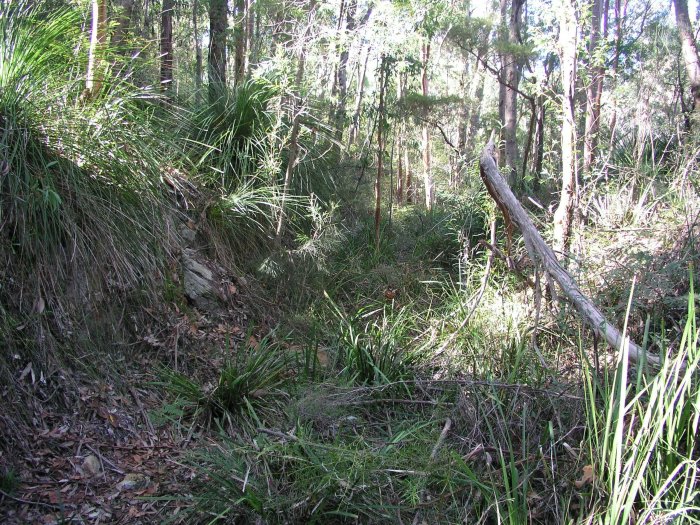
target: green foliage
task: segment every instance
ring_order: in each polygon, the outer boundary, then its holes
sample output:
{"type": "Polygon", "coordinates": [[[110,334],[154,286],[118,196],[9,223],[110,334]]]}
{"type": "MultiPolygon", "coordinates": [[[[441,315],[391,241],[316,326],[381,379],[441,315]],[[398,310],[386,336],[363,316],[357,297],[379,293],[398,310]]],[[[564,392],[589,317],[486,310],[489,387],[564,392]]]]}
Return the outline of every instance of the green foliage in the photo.
{"type": "Polygon", "coordinates": [[[280,389],[287,381],[290,364],[286,355],[280,348],[272,344],[269,338],[264,338],[252,348],[237,350],[233,359],[225,364],[219,373],[214,387],[206,387],[182,373],[167,368],[161,371],[161,380],[158,384],[176,397],[178,406],[195,419],[202,419],[208,423],[215,420],[228,426],[239,425],[248,422],[258,422],[277,407],[284,394],[280,389]]]}
{"type": "Polygon", "coordinates": [[[395,310],[389,305],[378,307],[360,309],[349,318],[332,301],[330,305],[339,323],[337,341],[335,345],[342,374],[350,383],[365,384],[379,384],[392,382],[409,377],[418,357],[407,348],[414,327],[411,307],[407,306],[395,310]]]}
{"type": "Polygon", "coordinates": [[[618,357],[616,372],[611,382],[601,382],[590,367],[586,369],[586,394],[589,432],[588,441],[599,478],[600,487],[608,497],[600,510],[600,524],[627,523],[634,515],[639,522],[659,521],[670,518],[679,523],[696,523],[700,493],[698,482],[699,471],[697,461],[700,416],[696,408],[700,402],[700,390],[695,373],[700,363],[699,337],[692,286],[688,304],[688,316],[682,339],[675,355],[666,357],[659,370],[647,375],[641,367],[631,379],[628,364],[628,347],[624,346],[618,357]],[[596,401],[600,396],[603,400],[602,411],[596,401]]]}
{"type": "Polygon", "coordinates": [[[274,135],[281,130],[273,130],[276,119],[272,106],[272,101],[281,95],[278,86],[261,78],[249,80],[228,91],[212,104],[205,104],[195,110],[190,119],[189,144],[187,155],[207,184],[220,187],[225,192],[233,191],[251,175],[255,174],[266,157],[270,147],[281,137],[274,135]]]}
{"type": "Polygon", "coordinates": [[[0,216],[2,249],[18,263],[38,270],[43,285],[57,286],[70,268],[113,269],[116,282],[127,285],[142,281],[141,276],[156,269],[158,265],[156,254],[163,251],[163,238],[158,230],[163,203],[159,186],[159,169],[168,144],[163,140],[155,147],[152,130],[158,127],[146,102],[148,94],[114,78],[107,77],[108,92],[94,101],[80,101],[81,58],[74,53],[80,14],[76,10],[47,3],[12,2],[0,15],[0,120],[3,132],[0,138],[0,216]]]}
{"type": "Polygon", "coordinates": [[[11,495],[16,491],[19,486],[19,480],[15,472],[15,471],[11,470],[5,470],[0,476],[0,490],[5,494],[11,495]]]}

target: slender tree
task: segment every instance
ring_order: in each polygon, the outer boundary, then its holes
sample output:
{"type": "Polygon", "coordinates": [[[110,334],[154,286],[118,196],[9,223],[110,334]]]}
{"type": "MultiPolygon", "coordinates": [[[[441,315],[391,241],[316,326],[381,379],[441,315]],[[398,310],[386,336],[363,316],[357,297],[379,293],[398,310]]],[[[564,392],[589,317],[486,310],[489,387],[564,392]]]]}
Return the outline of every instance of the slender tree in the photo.
{"type": "Polygon", "coordinates": [[[160,48],[161,55],[160,76],[161,91],[166,95],[166,99],[172,95],[173,85],[173,22],[174,0],[163,0],[162,4],[161,23],[160,48]]]}
{"type": "Polygon", "coordinates": [[[695,119],[700,121],[700,87],[700,60],[692,26],[689,17],[687,0],[673,0],[677,25],[681,42],[683,59],[684,59],[691,90],[693,111],[696,116],[695,119]]]}
{"type": "Polygon", "coordinates": [[[227,47],[228,10],[227,9],[227,0],[209,0],[209,6],[210,28],[208,74],[209,85],[208,88],[210,102],[214,102],[222,95],[226,85],[227,47]]]}
{"type": "Polygon", "coordinates": [[[508,33],[508,52],[504,54],[504,79],[505,83],[503,92],[504,96],[503,105],[505,152],[505,163],[507,167],[506,173],[510,187],[515,187],[518,161],[517,129],[518,113],[517,98],[522,66],[515,47],[520,43],[520,30],[522,22],[522,13],[525,0],[512,0],[509,14],[508,33]]]}
{"type": "Polygon", "coordinates": [[[199,33],[198,24],[199,4],[198,0],[193,0],[192,14],[193,32],[193,36],[195,48],[195,84],[197,101],[199,102],[201,96],[203,71],[203,59],[202,46],[199,33]]]}
{"type": "Polygon", "coordinates": [[[601,102],[605,72],[605,58],[601,52],[600,46],[607,40],[609,0],[605,0],[604,5],[602,0],[592,0],[590,26],[588,42],[588,59],[590,80],[586,90],[586,118],[585,122],[583,166],[584,174],[589,172],[595,159],[600,125],[601,102]],[[602,40],[601,37],[601,21],[602,23],[602,40]]]}
{"type": "Polygon", "coordinates": [[[233,38],[234,40],[234,74],[236,86],[245,80],[245,67],[246,45],[247,41],[246,34],[245,9],[245,0],[235,0],[233,16],[235,21],[233,38]]]}
{"type": "Polygon", "coordinates": [[[570,232],[577,191],[577,171],[575,129],[575,101],[577,50],[577,25],[575,0],[559,0],[558,12],[559,26],[559,47],[562,87],[562,121],[561,138],[562,180],[560,200],[554,215],[554,223],[553,244],[555,251],[563,253],[568,249],[570,238],[570,232]]]}
{"type": "Polygon", "coordinates": [[[336,139],[341,140],[346,118],[347,88],[347,66],[349,58],[350,46],[350,42],[355,30],[355,16],[357,4],[357,0],[349,0],[346,9],[346,15],[345,31],[343,34],[341,48],[334,86],[336,89],[337,102],[334,113],[334,117],[336,133],[336,139]]]}
{"type": "Polygon", "coordinates": [[[245,24],[246,28],[245,33],[246,40],[245,47],[246,51],[245,58],[245,74],[248,78],[251,73],[252,62],[254,58],[253,49],[255,25],[255,12],[253,6],[254,0],[245,0],[245,24]]]}
{"type": "Polygon", "coordinates": [[[383,163],[385,144],[384,145],[385,107],[385,94],[387,82],[387,63],[386,56],[382,55],[380,62],[379,79],[379,98],[378,115],[377,138],[377,169],[374,189],[375,193],[374,234],[375,232],[375,248],[379,250],[380,240],[381,212],[382,193],[381,189],[383,170],[383,163]]]}
{"type": "MultiPolygon", "coordinates": [[[[425,205],[428,210],[432,209],[434,202],[434,187],[433,176],[431,168],[431,155],[430,130],[427,121],[424,121],[422,127],[422,147],[423,173],[425,197],[425,205]]],[[[422,94],[426,100],[429,95],[429,79],[428,75],[431,46],[430,38],[428,37],[427,41],[422,44],[422,59],[421,80],[422,94]]]]}
{"type": "Polygon", "coordinates": [[[107,43],[107,29],[108,25],[107,14],[107,0],[92,0],[92,13],[91,36],[88,59],[88,65],[85,91],[87,96],[92,96],[99,92],[102,88],[102,73],[100,73],[103,50],[107,43]]]}

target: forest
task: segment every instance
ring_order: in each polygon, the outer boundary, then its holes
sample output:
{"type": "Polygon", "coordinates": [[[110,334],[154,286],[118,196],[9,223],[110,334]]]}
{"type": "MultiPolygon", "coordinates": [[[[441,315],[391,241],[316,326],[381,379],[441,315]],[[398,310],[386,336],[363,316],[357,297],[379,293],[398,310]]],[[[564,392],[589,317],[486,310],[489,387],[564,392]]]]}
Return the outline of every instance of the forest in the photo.
{"type": "Polygon", "coordinates": [[[700,524],[700,326],[694,282],[700,263],[700,2],[690,0],[0,0],[0,522],[10,524],[568,524],[700,524]]]}

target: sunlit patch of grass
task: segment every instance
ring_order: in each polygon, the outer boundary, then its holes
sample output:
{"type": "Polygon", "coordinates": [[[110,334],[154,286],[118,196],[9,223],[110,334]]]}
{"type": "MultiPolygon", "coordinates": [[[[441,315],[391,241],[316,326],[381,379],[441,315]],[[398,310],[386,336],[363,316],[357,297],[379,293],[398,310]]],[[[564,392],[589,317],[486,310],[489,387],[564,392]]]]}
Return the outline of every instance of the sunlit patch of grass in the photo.
{"type": "Polygon", "coordinates": [[[656,522],[672,519],[674,523],[697,523],[700,510],[700,467],[698,463],[698,433],[700,421],[700,388],[696,375],[700,359],[699,343],[700,335],[697,324],[692,278],[687,320],[680,345],[674,355],[666,356],[659,370],[646,371],[640,366],[635,375],[630,374],[626,345],[620,352],[615,373],[611,381],[601,382],[590,367],[584,369],[587,402],[588,442],[596,475],[596,488],[601,491],[601,500],[594,510],[595,522],[606,524],[626,523],[633,519],[638,523],[656,522]],[[602,398],[602,407],[597,401],[602,398]]]}

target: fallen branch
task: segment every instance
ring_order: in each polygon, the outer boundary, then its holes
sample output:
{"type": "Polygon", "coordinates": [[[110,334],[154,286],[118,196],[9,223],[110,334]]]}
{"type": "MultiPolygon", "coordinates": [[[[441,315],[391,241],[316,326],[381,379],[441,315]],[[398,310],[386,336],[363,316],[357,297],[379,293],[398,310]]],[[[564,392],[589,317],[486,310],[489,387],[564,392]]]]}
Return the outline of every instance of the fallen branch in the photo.
{"type": "Polygon", "coordinates": [[[494,158],[495,146],[491,140],[483,151],[480,161],[481,176],[490,194],[506,217],[507,221],[515,224],[522,233],[526,248],[534,264],[542,267],[546,273],[558,283],[564,293],[585,321],[595,333],[607,341],[610,346],[620,351],[624,344],[628,344],[629,359],[637,363],[644,359],[650,364],[658,366],[660,361],[658,356],[650,355],[627,337],[623,337],[619,330],[609,322],[591,300],[582,293],[573,278],[559,263],[551,247],[545,242],[498,170],[494,158]]]}

